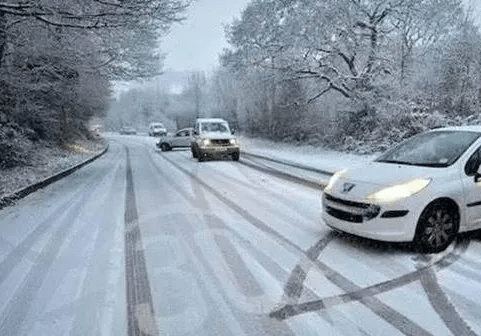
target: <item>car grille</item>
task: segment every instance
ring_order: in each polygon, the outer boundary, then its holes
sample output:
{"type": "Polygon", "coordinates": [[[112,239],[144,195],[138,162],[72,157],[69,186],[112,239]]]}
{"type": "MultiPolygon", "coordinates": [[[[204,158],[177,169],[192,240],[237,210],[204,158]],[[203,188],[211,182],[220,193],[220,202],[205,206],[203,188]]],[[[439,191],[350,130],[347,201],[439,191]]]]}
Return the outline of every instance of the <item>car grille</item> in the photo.
{"type": "Polygon", "coordinates": [[[323,207],[325,212],[334,217],[346,221],[356,223],[361,223],[365,220],[372,219],[379,215],[380,210],[379,206],[367,203],[363,203],[350,201],[337,198],[325,193],[323,195],[323,207]]]}
{"type": "Polygon", "coordinates": [[[212,145],[219,146],[229,146],[230,144],[230,140],[228,139],[212,139],[211,141],[212,145]]]}

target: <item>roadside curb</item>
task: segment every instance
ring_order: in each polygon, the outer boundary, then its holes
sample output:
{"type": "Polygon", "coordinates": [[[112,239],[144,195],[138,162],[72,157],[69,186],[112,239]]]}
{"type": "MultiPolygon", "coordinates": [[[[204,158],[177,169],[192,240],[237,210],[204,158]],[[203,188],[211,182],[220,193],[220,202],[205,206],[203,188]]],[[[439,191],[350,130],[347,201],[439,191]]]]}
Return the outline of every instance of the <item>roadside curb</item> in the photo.
{"type": "Polygon", "coordinates": [[[277,163],[309,171],[325,175],[333,176],[334,172],[332,172],[312,167],[285,160],[280,159],[262,155],[247,152],[241,151],[241,154],[248,156],[255,157],[253,158],[258,158],[277,163]]]}
{"type": "Polygon", "coordinates": [[[14,201],[21,199],[34,192],[55,182],[71,174],[77,170],[99,158],[107,152],[109,148],[109,144],[107,144],[103,150],[99,153],[94,156],[83,161],[76,165],[51,176],[41,181],[28,186],[17,191],[4,197],[0,198],[0,210],[7,206],[14,204],[14,201]]]}
{"type": "MultiPolygon", "coordinates": [[[[316,189],[324,189],[328,182],[320,182],[319,180],[301,176],[271,167],[264,167],[259,165],[255,163],[251,163],[241,159],[241,163],[245,165],[263,172],[277,176],[281,178],[289,180],[293,182],[297,183],[316,189]]],[[[317,174],[324,175],[331,177],[334,173],[324,170],[320,169],[290,161],[284,160],[269,156],[267,156],[241,151],[241,156],[255,158],[279,164],[286,166],[295,168],[300,169],[306,171],[313,172],[317,174]]]]}

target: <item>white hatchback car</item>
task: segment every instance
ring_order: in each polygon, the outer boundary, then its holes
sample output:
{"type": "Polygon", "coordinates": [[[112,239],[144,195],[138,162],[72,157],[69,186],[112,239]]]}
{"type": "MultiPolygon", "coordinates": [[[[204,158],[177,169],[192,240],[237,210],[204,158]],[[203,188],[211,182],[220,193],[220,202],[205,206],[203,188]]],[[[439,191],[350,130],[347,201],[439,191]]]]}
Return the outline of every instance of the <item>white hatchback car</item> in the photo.
{"type": "Polygon", "coordinates": [[[466,126],[435,129],[410,138],[383,154],[375,160],[362,166],[337,172],[330,180],[322,195],[322,219],[331,228],[371,239],[395,242],[413,242],[421,251],[433,253],[444,250],[452,241],[458,232],[469,231],[481,228],[481,126],[466,126]]]}

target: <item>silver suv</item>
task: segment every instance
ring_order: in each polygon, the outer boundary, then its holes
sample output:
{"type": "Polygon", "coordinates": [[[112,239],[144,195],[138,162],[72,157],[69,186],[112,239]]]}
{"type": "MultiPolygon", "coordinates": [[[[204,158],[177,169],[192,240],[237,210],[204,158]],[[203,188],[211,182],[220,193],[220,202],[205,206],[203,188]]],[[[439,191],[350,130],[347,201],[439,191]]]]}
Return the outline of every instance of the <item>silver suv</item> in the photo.
{"type": "Polygon", "coordinates": [[[192,155],[200,161],[203,161],[208,158],[223,157],[230,157],[235,161],[239,160],[240,149],[236,138],[231,131],[228,124],[224,119],[216,118],[201,118],[196,120],[193,139],[191,146],[192,155]]]}

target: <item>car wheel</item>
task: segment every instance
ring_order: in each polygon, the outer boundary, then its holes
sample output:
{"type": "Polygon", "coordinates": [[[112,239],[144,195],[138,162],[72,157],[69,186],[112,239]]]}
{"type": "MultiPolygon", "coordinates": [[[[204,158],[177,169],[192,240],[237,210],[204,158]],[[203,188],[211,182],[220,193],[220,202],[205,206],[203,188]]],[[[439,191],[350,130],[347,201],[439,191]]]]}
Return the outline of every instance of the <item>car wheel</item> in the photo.
{"type": "Polygon", "coordinates": [[[449,202],[443,201],[436,201],[430,204],[422,213],[419,219],[416,230],[414,241],[416,247],[420,252],[431,253],[436,253],[445,250],[454,239],[459,227],[459,216],[458,212],[449,202]]]}
{"type": "Polygon", "coordinates": [[[161,150],[165,152],[166,151],[172,150],[171,149],[171,147],[166,143],[162,143],[161,146],[161,150]]]}
{"type": "Polygon", "coordinates": [[[193,148],[191,149],[192,155],[192,156],[195,160],[197,158],[197,154],[195,150],[193,148]]]}
{"type": "Polygon", "coordinates": [[[239,159],[239,153],[235,152],[234,154],[233,152],[231,156],[233,161],[238,161],[239,159]]]}
{"type": "Polygon", "coordinates": [[[205,154],[201,152],[197,152],[197,157],[199,162],[204,162],[206,159],[205,154]]]}

